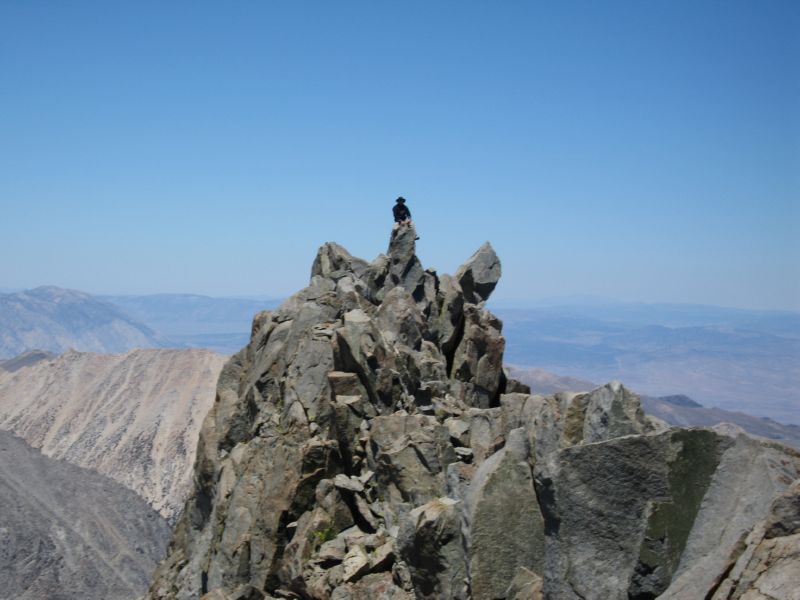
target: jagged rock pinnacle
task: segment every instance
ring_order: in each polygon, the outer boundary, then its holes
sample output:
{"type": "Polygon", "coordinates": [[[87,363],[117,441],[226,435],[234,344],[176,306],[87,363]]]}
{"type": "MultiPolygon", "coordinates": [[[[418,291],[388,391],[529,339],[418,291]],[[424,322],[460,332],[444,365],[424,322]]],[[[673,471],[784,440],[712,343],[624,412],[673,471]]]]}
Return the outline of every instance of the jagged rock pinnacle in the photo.
{"type": "Polygon", "coordinates": [[[425,275],[422,265],[415,253],[415,240],[416,234],[414,228],[410,226],[402,226],[392,232],[388,251],[389,267],[387,285],[389,289],[396,286],[401,286],[417,298],[421,292],[424,285],[425,275]]]}
{"type": "Polygon", "coordinates": [[[743,530],[768,510],[773,494],[800,473],[800,456],[708,430],[672,431],[642,414],[637,397],[617,383],[586,393],[546,397],[510,392],[526,388],[504,377],[502,323],[484,307],[500,277],[500,261],[486,243],[452,277],[424,269],[415,255],[414,230],[400,227],[391,239],[388,252],[368,264],[332,242],[321,247],[312,267],[310,284],[275,310],[255,317],[250,343],[227,363],[219,379],[216,402],[203,423],[195,468],[195,491],[175,532],[168,557],[159,569],[146,599],[263,600],[274,598],[364,599],[627,598],[654,597],[672,585],[696,583],[697,597],[705,597],[724,566],[717,565],[721,556],[732,556],[743,530]],[[684,552],[701,564],[701,574],[687,580],[677,564],[684,552]],[[731,486],[748,483],[738,503],[727,502],[731,486]],[[715,528],[693,525],[705,519],[714,520],[715,528]]]}

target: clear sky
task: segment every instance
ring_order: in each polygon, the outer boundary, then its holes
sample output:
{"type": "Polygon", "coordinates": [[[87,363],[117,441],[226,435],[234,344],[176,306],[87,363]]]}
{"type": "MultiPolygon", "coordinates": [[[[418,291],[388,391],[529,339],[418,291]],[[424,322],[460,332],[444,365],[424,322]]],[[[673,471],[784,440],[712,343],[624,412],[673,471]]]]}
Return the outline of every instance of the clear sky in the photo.
{"type": "Polygon", "coordinates": [[[213,295],[286,295],[305,285],[317,246],[332,239],[369,260],[386,249],[394,197],[405,195],[421,234],[418,253],[426,266],[450,273],[483,242],[490,239],[503,261],[504,277],[496,297],[509,302],[550,296],[593,294],[628,300],[708,303],[743,307],[800,309],[800,1],[474,2],[470,1],[340,2],[81,2],[1,0],[0,5],[0,288],[20,288],[51,284],[98,293],[192,292],[213,295]]]}

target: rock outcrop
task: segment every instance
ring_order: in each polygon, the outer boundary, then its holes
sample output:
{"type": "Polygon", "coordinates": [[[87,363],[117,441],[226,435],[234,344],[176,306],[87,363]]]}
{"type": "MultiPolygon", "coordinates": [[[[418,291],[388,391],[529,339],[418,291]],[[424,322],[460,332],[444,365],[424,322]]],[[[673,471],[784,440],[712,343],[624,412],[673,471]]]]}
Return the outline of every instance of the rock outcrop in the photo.
{"type": "MultiPolygon", "coordinates": [[[[725,423],[742,429],[750,436],[763,438],[800,449],[800,426],[782,424],[765,417],[758,417],[740,412],[727,411],[719,408],[707,408],[685,395],[676,395],[656,397],[640,395],[641,404],[646,413],[677,427],[712,427],[725,423]]],[[[539,368],[522,368],[506,365],[506,370],[509,375],[534,389],[541,394],[551,394],[561,391],[570,391],[577,392],[594,389],[598,385],[584,380],[558,375],[539,368]]]]}
{"type": "Polygon", "coordinates": [[[129,600],[145,592],[156,564],[163,558],[170,532],[167,522],[131,491],[108,478],[90,470],[47,458],[20,439],[7,432],[0,431],[0,598],[18,600],[129,600]]]}
{"type": "Polygon", "coordinates": [[[424,269],[415,255],[413,230],[401,228],[391,239],[388,254],[368,264],[335,244],[324,244],[314,262],[310,285],[275,310],[255,316],[250,344],[228,362],[220,375],[216,400],[202,427],[195,468],[195,487],[147,599],[367,598],[371,599],[444,598],[642,599],[664,597],[703,598],[717,590],[745,549],[742,541],[770,511],[774,502],[800,474],[800,455],[792,450],[721,431],[704,429],[676,430],[643,414],[638,398],[617,382],[586,392],[537,396],[504,373],[502,323],[483,306],[500,278],[500,261],[487,243],[452,277],[424,269]]]}
{"type": "Polygon", "coordinates": [[[191,477],[200,426],[214,399],[214,387],[226,357],[204,350],[167,350],[149,349],[114,356],[71,351],[9,372],[0,369],[0,428],[13,432],[50,457],[63,460],[104,474],[138,493],[166,518],[175,522],[192,488],[191,477]]]}

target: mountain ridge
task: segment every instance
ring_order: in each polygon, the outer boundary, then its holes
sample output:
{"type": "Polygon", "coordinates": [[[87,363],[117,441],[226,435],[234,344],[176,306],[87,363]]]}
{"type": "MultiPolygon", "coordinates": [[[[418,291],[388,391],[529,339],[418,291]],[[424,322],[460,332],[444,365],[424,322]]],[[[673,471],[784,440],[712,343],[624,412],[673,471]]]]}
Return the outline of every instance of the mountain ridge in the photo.
{"type": "Polygon", "coordinates": [[[763,320],[756,314],[748,313],[741,317],[728,318],[724,311],[696,314],[690,311],[686,320],[679,314],[653,315],[650,310],[639,316],[624,309],[603,310],[595,307],[574,309],[499,310],[509,342],[507,354],[509,362],[522,366],[533,366],[591,381],[618,379],[648,396],[661,396],[685,392],[703,404],[769,417],[782,423],[792,423],[797,417],[800,399],[800,315],[763,320]]]}
{"type": "Polygon", "coordinates": [[[26,351],[40,350],[58,353],[71,349],[99,352],[121,352],[137,347],[159,347],[164,341],[150,328],[131,319],[115,306],[83,292],[50,286],[42,286],[37,288],[11,294],[0,294],[0,358],[12,358],[26,351]]]}
{"type": "Polygon", "coordinates": [[[48,456],[96,470],[138,493],[166,518],[174,521],[181,512],[190,487],[191,469],[201,422],[214,400],[214,387],[226,357],[204,350],[140,349],[121,354],[101,354],[69,351],[59,356],[10,372],[0,369],[0,428],[15,433],[48,456]]]}
{"type": "Polygon", "coordinates": [[[253,315],[262,310],[275,307],[280,302],[275,299],[228,297],[219,298],[197,294],[171,294],[163,293],[147,295],[107,295],[100,298],[118,307],[133,318],[146,324],[170,340],[180,339],[184,336],[196,334],[229,334],[249,331],[253,315]]]}
{"type": "MultiPolygon", "coordinates": [[[[350,598],[601,599],[687,598],[686,591],[711,600],[744,551],[758,555],[758,541],[741,543],[771,512],[774,504],[800,474],[800,453],[778,444],[761,442],[727,429],[673,429],[643,413],[639,399],[617,381],[587,392],[541,396],[504,374],[502,323],[484,307],[500,276],[500,260],[486,243],[451,277],[423,267],[415,255],[414,229],[401,227],[392,234],[388,252],[368,264],[332,242],[322,245],[312,267],[310,284],[273,311],[263,311],[254,319],[250,343],[227,362],[220,376],[216,400],[203,424],[195,467],[195,488],[147,595],[147,600],[186,599],[350,598]]],[[[786,573],[775,568],[770,574],[786,584],[786,573]]],[[[787,512],[781,523],[791,529],[792,517],[787,512]]]]}

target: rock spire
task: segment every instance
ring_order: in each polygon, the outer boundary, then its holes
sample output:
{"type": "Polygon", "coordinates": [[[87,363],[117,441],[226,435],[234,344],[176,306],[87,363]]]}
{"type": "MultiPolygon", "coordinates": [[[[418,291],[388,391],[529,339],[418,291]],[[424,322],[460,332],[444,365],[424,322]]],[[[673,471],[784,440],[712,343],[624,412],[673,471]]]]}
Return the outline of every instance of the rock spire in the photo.
{"type": "Polygon", "coordinates": [[[643,414],[637,397],[616,382],[586,393],[540,397],[504,374],[502,323],[484,307],[501,276],[500,260],[487,242],[451,277],[423,267],[416,256],[413,229],[400,227],[385,254],[368,264],[334,243],[322,245],[313,264],[310,284],[274,311],[255,315],[250,343],[228,362],[220,376],[216,400],[202,427],[195,468],[195,488],[147,599],[259,600],[273,598],[367,599],[650,598],[693,581],[701,599],[730,564],[742,534],[768,513],[773,498],[798,476],[800,456],[784,448],[706,430],[673,430],[643,414]],[[742,486],[742,503],[731,502],[730,488],[742,486]]]}

